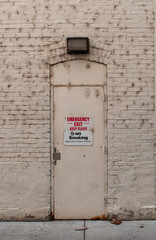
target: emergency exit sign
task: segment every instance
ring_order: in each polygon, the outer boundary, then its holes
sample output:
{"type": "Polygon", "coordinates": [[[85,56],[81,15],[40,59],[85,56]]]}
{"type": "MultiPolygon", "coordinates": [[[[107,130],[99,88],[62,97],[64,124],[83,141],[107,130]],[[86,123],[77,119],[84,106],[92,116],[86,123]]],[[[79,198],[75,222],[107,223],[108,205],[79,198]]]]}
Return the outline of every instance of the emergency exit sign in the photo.
{"type": "Polygon", "coordinates": [[[93,122],[91,117],[65,117],[64,122],[64,145],[92,145],[93,143],[93,133],[92,129],[93,125],[93,122]]]}

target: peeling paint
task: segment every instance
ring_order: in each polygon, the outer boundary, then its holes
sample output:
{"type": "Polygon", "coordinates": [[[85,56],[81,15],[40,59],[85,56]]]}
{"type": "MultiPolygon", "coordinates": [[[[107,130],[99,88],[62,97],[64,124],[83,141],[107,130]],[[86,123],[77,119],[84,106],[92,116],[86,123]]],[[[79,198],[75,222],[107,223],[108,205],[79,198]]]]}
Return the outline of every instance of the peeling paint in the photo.
{"type": "Polygon", "coordinates": [[[86,89],[85,92],[86,97],[89,97],[90,93],[89,89],[86,89]]]}
{"type": "Polygon", "coordinates": [[[96,97],[98,97],[100,93],[98,89],[96,89],[95,92],[96,97]]]}

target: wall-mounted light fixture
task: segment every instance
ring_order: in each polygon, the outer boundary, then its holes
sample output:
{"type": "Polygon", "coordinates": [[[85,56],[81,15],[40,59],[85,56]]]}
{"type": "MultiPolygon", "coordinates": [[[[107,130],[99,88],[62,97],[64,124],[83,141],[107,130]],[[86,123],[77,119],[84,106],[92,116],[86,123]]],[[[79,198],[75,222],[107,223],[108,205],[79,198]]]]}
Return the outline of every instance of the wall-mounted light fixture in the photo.
{"type": "Polygon", "coordinates": [[[70,54],[85,54],[89,53],[89,38],[85,37],[71,37],[67,38],[67,52],[70,54]]]}

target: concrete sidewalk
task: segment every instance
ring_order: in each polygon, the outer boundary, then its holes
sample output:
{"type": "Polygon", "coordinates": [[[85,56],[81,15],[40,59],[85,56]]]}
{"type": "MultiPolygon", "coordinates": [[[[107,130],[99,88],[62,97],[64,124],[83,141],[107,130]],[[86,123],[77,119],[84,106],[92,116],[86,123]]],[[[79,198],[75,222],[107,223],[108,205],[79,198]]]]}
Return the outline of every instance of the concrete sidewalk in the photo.
{"type": "Polygon", "coordinates": [[[118,225],[114,225],[107,221],[52,221],[50,222],[0,222],[0,240],[68,240],[72,239],[77,240],[113,240],[111,239],[120,240],[131,240],[135,239],[140,240],[156,240],[156,221],[125,221],[118,225]]]}

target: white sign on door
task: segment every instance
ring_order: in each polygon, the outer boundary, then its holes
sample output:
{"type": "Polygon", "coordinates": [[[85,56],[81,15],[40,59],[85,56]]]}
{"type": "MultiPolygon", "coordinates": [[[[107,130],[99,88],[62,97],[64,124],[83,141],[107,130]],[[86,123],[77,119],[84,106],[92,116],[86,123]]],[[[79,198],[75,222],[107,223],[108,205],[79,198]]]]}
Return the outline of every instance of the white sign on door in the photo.
{"type": "Polygon", "coordinates": [[[65,130],[64,133],[64,145],[92,145],[93,143],[93,132],[92,128],[93,122],[91,117],[65,117],[64,122],[64,126],[65,130]]]}

